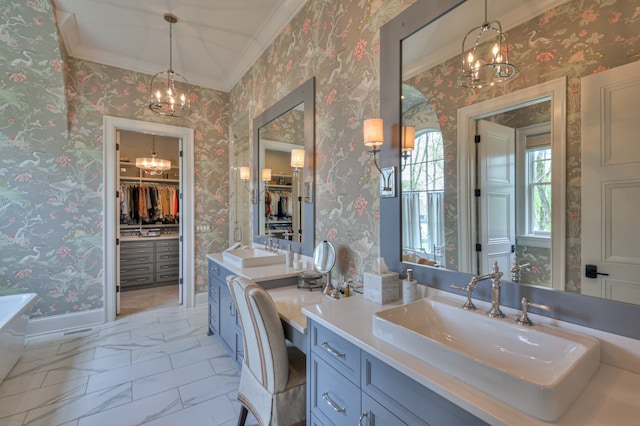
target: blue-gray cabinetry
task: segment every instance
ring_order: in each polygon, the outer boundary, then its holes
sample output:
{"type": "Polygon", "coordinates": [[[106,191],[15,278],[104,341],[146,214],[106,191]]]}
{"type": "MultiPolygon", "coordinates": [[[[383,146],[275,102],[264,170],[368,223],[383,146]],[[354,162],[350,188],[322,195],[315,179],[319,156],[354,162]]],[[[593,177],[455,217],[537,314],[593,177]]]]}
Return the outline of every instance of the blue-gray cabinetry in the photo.
{"type": "MultiPolygon", "coordinates": [[[[227,276],[235,274],[210,258],[208,261],[208,282],[209,286],[208,297],[209,312],[208,313],[208,320],[209,334],[214,334],[218,336],[232,359],[240,366],[242,362],[244,354],[242,332],[240,321],[229,289],[226,282],[227,276]]],[[[258,284],[266,289],[270,289],[283,286],[294,285],[297,283],[297,276],[293,276],[279,279],[259,281],[258,284]]]]}
{"type": "Polygon", "coordinates": [[[210,334],[217,334],[225,348],[233,360],[240,366],[243,358],[243,347],[242,332],[234,303],[229,289],[226,283],[226,277],[233,274],[233,273],[215,262],[209,260],[209,330],[210,334]]]}
{"type": "Polygon", "coordinates": [[[479,425],[484,422],[413,380],[341,337],[315,322],[311,320],[309,326],[307,365],[307,416],[311,425],[340,425],[347,424],[378,425],[450,425],[454,424],[479,425]]]}

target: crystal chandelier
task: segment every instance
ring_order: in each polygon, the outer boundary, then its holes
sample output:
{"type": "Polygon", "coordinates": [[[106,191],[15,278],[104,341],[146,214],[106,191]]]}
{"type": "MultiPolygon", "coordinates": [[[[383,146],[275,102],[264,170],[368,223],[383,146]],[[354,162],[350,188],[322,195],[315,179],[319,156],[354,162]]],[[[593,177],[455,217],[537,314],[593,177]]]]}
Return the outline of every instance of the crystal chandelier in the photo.
{"type": "Polygon", "coordinates": [[[496,20],[489,22],[487,18],[487,0],[485,0],[485,18],[483,24],[470,30],[465,37],[462,44],[461,70],[457,82],[458,86],[470,88],[480,88],[504,82],[511,78],[516,72],[516,67],[509,63],[508,48],[500,22],[496,20]],[[476,34],[473,45],[469,44],[474,40],[472,34],[476,34]]]}
{"type": "Polygon", "coordinates": [[[154,112],[161,115],[179,117],[191,115],[190,98],[188,91],[189,84],[185,77],[175,72],[172,67],[172,25],[178,21],[177,17],[169,13],[165,13],[164,18],[169,24],[170,31],[169,44],[169,69],[155,74],[151,80],[149,100],[149,108],[154,112]]]}
{"type": "Polygon", "coordinates": [[[151,157],[136,158],[136,167],[142,169],[147,175],[154,176],[160,175],[166,171],[171,170],[171,162],[167,160],[156,158],[155,145],[155,136],[152,136],[152,146],[151,157]]]}

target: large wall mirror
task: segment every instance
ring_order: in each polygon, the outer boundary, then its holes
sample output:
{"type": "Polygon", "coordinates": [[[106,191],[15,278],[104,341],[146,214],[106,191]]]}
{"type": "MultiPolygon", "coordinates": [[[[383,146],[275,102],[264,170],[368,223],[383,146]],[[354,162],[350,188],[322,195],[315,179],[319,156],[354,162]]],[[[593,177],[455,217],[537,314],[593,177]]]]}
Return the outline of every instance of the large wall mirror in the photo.
{"type": "MultiPolygon", "coordinates": [[[[634,2],[601,3],[572,0],[488,0],[488,20],[500,20],[506,32],[510,59],[518,73],[509,81],[473,90],[456,85],[462,62],[462,39],[469,30],[481,24],[485,3],[479,0],[419,0],[381,29],[381,113],[385,121],[385,139],[393,142],[383,146],[382,164],[402,169],[397,189],[399,197],[381,200],[382,240],[390,242],[381,247],[381,253],[397,271],[412,267],[420,282],[449,291],[450,282],[465,283],[471,274],[484,274],[496,260],[504,274],[503,299],[508,306],[517,307],[520,296],[543,300],[556,308],[551,316],[631,336],[640,336],[626,324],[620,312],[638,317],[638,308],[628,303],[630,297],[615,297],[614,291],[597,299],[580,294],[584,275],[581,250],[583,246],[581,224],[581,80],[589,75],[637,61],[637,43],[632,36],[639,30],[637,22],[610,19],[606,17],[634,15],[634,2]],[[403,154],[403,149],[412,144],[414,150],[403,154]],[[595,19],[584,19],[587,12],[595,19]]],[[[477,297],[489,297],[482,288],[477,297]]]]}
{"type": "Polygon", "coordinates": [[[314,101],[315,81],[311,78],[253,120],[254,150],[253,184],[254,192],[254,231],[257,241],[263,242],[267,239],[278,242],[279,247],[286,249],[290,243],[295,252],[310,255],[313,251],[315,235],[314,222],[314,187],[315,165],[314,121],[315,115],[314,101]]]}

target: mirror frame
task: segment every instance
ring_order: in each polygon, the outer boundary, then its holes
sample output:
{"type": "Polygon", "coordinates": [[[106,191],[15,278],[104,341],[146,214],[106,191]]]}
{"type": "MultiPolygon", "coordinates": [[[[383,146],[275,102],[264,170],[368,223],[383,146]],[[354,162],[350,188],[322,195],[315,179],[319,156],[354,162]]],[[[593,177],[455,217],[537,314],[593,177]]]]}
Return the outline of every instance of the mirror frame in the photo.
{"type": "MultiPolygon", "coordinates": [[[[304,185],[303,210],[304,222],[302,228],[303,242],[275,239],[281,249],[287,248],[290,243],[294,252],[308,256],[312,256],[315,245],[315,197],[313,193],[315,189],[315,76],[311,78],[253,119],[253,141],[252,182],[253,186],[259,194],[260,183],[259,156],[259,129],[304,102],[304,148],[306,153],[305,164],[302,171],[304,176],[312,178],[312,185],[304,185]]],[[[253,229],[254,235],[253,242],[264,244],[267,237],[259,236],[260,220],[259,196],[257,202],[253,206],[253,229]]]]}
{"type": "MultiPolygon", "coordinates": [[[[402,41],[467,0],[418,0],[380,28],[380,112],[384,122],[384,136],[386,141],[392,141],[381,146],[381,167],[400,166],[401,156],[400,140],[402,69],[402,41]]],[[[551,306],[553,311],[541,315],[640,340],[640,328],[629,318],[639,318],[640,306],[564,292],[536,286],[513,283],[503,280],[501,305],[519,309],[522,297],[551,306]]],[[[399,272],[411,267],[414,272],[414,277],[418,282],[443,291],[453,292],[449,286],[453,283],[465,285],[473,275],[448,270],[406,263],[401,260],[401,196],[380,199],[380,241],[386,241],[379,249],[390,269],[399,272]]],[[[474,294],[477,299],[489,301],[491,297],[490,285],[479,285],[474,294]]],[[[399,194],[400,179],[396,179],[395,190],[399,194]]]]}

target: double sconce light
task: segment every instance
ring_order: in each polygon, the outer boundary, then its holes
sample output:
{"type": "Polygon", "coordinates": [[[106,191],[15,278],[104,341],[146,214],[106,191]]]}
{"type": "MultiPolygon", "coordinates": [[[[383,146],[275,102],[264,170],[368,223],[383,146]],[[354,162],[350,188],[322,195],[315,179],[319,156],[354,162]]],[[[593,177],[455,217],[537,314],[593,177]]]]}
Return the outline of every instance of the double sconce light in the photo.
{"type": "MultiPolygon", "coordinates": [[[[370,147],[369,151],[372,155],[374,164],[376,168],[380,173],[380,197],[395,197],[395,186],[396,167],[381,168],[378,164],[378,154],[380,151],[380,147],[384,142],[384,132],[383,119],[378,118],[364,120],[363,125],[364,146],[370,147]]],[[[411,153],[414,149],[415,137],[415,127],[406,126],[402,128],[402,171],[411,157],[411,153]]]]}
{"type": "MultiPolygon", "coordinates": [[[[245,189],[251,194],[251,203],[255,205],[257,201],[256,194],[256,190],[249,185],[249,181],[251,180],[251,170],[249,166],[240,167],[240,179],[243,181],[245,189]]],[[[262,170],[261,175],[261,179],[264,183],[265,187],[270,183],[271,179],[271,169],[266,168],[262,170]]]]}
{"type": "MultiPolygon", "coordinates": [[[[250,187],[251,174],[251,170],[249,166],[244,166],[239,168],[240,172],[240,179],[243,181],[245,189],[251,194],[251,203],[255,205],[257,201],[256,196],[256,190],[250,187]]],[[[305,154],[305,150],[301,149],[293,149],[291,152],[291,166],[295,175],[297,176],[304,166],[305,154]]],[[[264,168],[261,172],[261,179],[264,183],[265,190],[271,181],[272,175],[272,170],[268,168],[264,168]]]]}

